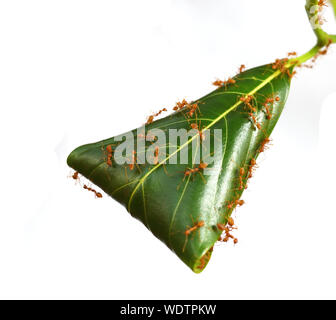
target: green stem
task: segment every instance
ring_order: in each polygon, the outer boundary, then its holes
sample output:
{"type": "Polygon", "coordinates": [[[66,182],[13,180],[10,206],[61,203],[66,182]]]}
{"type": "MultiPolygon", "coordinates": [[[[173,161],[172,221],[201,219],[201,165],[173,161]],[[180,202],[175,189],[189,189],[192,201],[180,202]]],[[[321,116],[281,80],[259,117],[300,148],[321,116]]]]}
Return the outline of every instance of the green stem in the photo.
{"type": "Polygon", "coordinates": [[[290,66],[297,65],[299,65],[311,59],[318,54],[318,53],[321,48],[322,47],[318,44],[317,43],[314,47],[304,54],[296,58],[290,60],[289,62],[290,66]]]}
{"type": "MultiPolygon", "coordinates": [[[[336,43],[336,35],[329,34],[324,31],[319,23],[317,15],[319,11],[314,9],[318,7],[318,0],[306,0],[306,11],[314,32],[317,38],[317,43],[314,47],[304,54],[296,58],[289,60],[286,66],[291,67],[299,65],[311,59],[318,54],[321,49],[331,43],[336,43]]],[[[336,0],[330,0],[333,8],[336,16],[336,0]]]]}
{"type": "MultiPolygon", "coordinates": [[[[331,35],[324,31],[321,26],[319,19],[319,10],[318,0],[306,0],[306,6],[305,6],[307,14],[313,30],[317,38],[320,48],[326,45],[331,41],[334,43],[336,42],[336,35],[331,35]]],[[[331,3],[334,9],[336,15],[336,0],[331,0],[331,3]]]]}
{"type": "Polygon", "coordinates": [[[329,0],[333,8],[335,16],[336,18],[336,0],[329,0]]]}

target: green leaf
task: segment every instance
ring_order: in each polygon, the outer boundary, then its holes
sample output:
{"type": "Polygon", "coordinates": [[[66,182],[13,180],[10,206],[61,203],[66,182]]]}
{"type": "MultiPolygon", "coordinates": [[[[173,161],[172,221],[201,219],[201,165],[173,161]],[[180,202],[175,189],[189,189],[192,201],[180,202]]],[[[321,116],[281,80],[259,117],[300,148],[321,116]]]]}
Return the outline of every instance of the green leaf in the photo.
{"type": "MultiPolygon", "coordinates": [[[[218,89],[196,101],[200,109],[189,119],[187,107],[147,126],[146,131],[156,128],[161,129],[168,135],[168,129],[190,129],[190,124],[196,122],[207,130],[219,129],[222,133],[221,143],[222,155],[215,157],[218,146],[214,141],[210,144],[210,154],[216,158],[208,167],[213,170],[211,175],[195,173],[185,177],[185,171],[189,168],[196,168],[195,158],[189,157],[188,164],[172,164],[168,162],[176,156],[180,156],[185,149],[192,155],[192,146],[196,141],[196,148],[201,149],[203,143],[196,133],[185,142],[178,141],[176,151],[170,153],[169,144],[158,145],[146,141],[146,150],[159,146],[160,162],[156,164],[137,165],[131,170],[128,164],[118,165],[115,157],[112,166],[107,165],[106,147],[112,144],[114,151],[121,144],[115,137],[95,143],[82,146],[74,150],[67,159],[68,165],[98,186],[108,194],[126,207],[132,216],[140,220],[153,234],[167,245],[186,264],[196,273],[201,272],[210,259],[213,246],[222,233],[217,227],[218,223],[225,224],[235,208],[229,205],[240,197],[243,190],[240,186],[240,168],[244,168],[243,182],[245,187],[251,160],[257,158],[262,144],[271,133],[282,111],[289,92],[290,78],[278,70],[273,70],[270,64],[245,71],[235,77],[236,83],[218,89]],[[249,114],[248,107],[239,99],[243,96],[253,96],[252,103],[257,109],[254,115],[261,128],[257,129],[249,114]],[[280,99],[270,106],[271,119],[267,119],[264,104],[268,97],[279,97],[280,99]],[[201,220],[205,224],[186,235],[185,231],[201,220]]],[[[131,133],[136,137],[139,133],[134,129],[131,133]]],[[[139,152],[135,155],[140,156],[139,152]]]]}

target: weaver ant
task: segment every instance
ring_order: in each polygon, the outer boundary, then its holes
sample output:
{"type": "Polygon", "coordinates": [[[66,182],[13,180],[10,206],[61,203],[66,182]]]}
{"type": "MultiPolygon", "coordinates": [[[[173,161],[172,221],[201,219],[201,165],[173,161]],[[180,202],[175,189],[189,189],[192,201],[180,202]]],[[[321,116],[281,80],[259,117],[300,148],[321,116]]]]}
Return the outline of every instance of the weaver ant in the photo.
{"type": "Polygon", "coordinates": [[[102,194],[84,184],[83,188],[94,193],[97,198],[102,198],[102,194]]]}
{"type": "Polygon", "coordinates": [[[139,135],[137,136],[141,139],[143,139],[147,141],[154,141],[158,138],[156,136],[152,135],[137,134],[139,135]]]}
{"type": "Polygon", "coordinates": [[[107,145],[106,148],[107,155],[107,159],[106,161],[107,165],[111,167],[112,165],[113,150],[111,145],[107,145]]]}
{"type": "Polygon", "coordinates": [[[200,111],[197,103],[193,103],[195,104],[190,104],[192,105],[188,104],[187,107],[189,108],[189,112],[188,110],[187,114],[190,118],[191,117],[192,117],[194,113],[198,110],[199,114],[200,112],[200,111]]]}
{"type": "Polygon", "coordinates": [[[245,96],[241,96],[239,100],[245,104],[251,112],[256,112],[257,110],[251,103],[252,99],[253,101],[253,96],[249,95],[245,96]]]}
{"type": "Polygon", "coordinates": [[[186,106],[190,104],[184,99],[183,98],[182,102],[177,102],[175,106],[173,108],[174,111],[177,111],[182,109],[186,106]]]}
{"type": "Polygon", "coordinates": [[[77,171],[75,171],[72,176],[73,179],[77,181],[79,181],[79,172],[77,171]]]}
{"type": "Polygon", "coordinates": [[[228,242],[230,238],[233,239],[234,244],[236,244],[238,243],[238,239],[234,237],[231,233],[234,229],[238,229],[235,227],[234,226],[234,221],[232,217],[231,216],[228,220],[227,225],[222,224],[218,223],[217,226],[218,229],[225,232],[225,237],[220,241],[227,242],[228,242]]]}
{"type": "Polygon", "coordinates": [[[267,146],[271,141],[272,140],[268,137],[266,137],[262,142],[260,147],[259,149],[259,153],[260,153],[264,152],[267,148],[267,146]]]}
{"type": "Polygon", "coordinates": [[[184,233],[186,237],[182,252],[183,251],[184,252],[187,242],[189,235],[195,231],[198,230],[205,225],[204,221],[200,220],[202,221],[194,222],[192,227],[187,226],[187,228],[184,233]]]}
{"type": "Polygon", "coordinates": [[[167,109],[166,108],[162,108],[164,109],[158,110],[160,111],[148,117],[146,124],[147,124],[147,125],[152,123],[153,122],[155,117],[158,117],[161,113],[165,111],[166,113],[167,109]]]}
{"type": "Polygon", "coordinates": [[[250,162],[249,168],[249,172],[248,179],[252,178],[253,172],[256,166],[256,161],[253,157],[250,162]]]}
{"type": "Polygon", "coordinates": [[[268,120],[270,120],[272,116],[272,114],[270,110],[270,105],[273,105],[275,101],[280,101],[280,99],[277,95],[277,97],[273,98],[275,97],[270,97],[266,98],[266,99],[263,105],[264,105],[266,112],[266,116],[268,120]]]}
{"type": "Polygon", "coordinates": [[[237,81],[231,78],[229,78],[225,81],[219,80],[217,78],[217,80],[213,82],[213,85],[218,87],[222,87],[224,86],[226,91],[227,86],[230,84],[235,84],[236,82],[237,81]]]}
{"type": "Polygon", "coordinates": [[[289,57],[293,56],[294,57],[298,56],[296,55],[298,54],[294,51],[295,52],[290,52],[286,55],[289,57]]]}
{"type": "Polygon", "coordinates": [[[238,73],[242,73],[246,68],[246,67],[243,63],[239,68],[238,73]]]}
{"type": "Polygon", "coordinates": [[[246,201],[237,199],[235,200],[234,200],[230,202],[229,203],[227,206],[227,207],[229,210],[233,209],[238,206],[241,206],[245,204],[245,202],[246,201]]]}
{"type": "Polygon", "coordinates": [[[199,173],[204,183],[206,183],[205,179],[201,171],[202,171],[208,167],[208,164],[204,162],[201,162],[198,167],[192,168],[187,168],[184,173],[184,177],[182,181],[184,181],[186,177],[191,176],[193,174],[199,173]]]}
{"type": "Polygon", "coordinates": [[[206,137],[203,133],[203,130],[201,130],[201,122],[199,125],[196,123],[192,123],[190,126],[192,129],[197,131],[200,138],[200,141],[204,141],[206,137]]]}
{"type": "Polygon", "coordinates": [[[154,158],[154,165],[157,165],[158,164],[159,152],[159,147],[155,147],[154,158]]]}
{"type": "MultiPolygon", "coordinates": [[[[286,65],[289,60],[288,58],[283,58],[285,59],[276,59],[276,60],[272,65],[272,69],[276,70],[276,69],[281,71],[282,74],[284,74],[286,73],[291,80],[296,73],[296,71],[292,71],[292,74],[290,71],[286,66],[286,65]]],[[[288,54],[294,54],[295,52],[291,53],[288,54]]]]}
{"type": "Polygon", "coordinates": [[[322,10],[324,6],[327,7],[328,7],[327,2],[326,4],[327,0],[319,0],[318,3],[318,5],[320,8],[322,10]]]}
{"type": "Polygon", "coordinates": [[[254,117],[253,113],[248,113],[249,116],[252,120],[255,126],[260,130],[261,130],[261,125],[257,120],[255,116],[254,117]]]}

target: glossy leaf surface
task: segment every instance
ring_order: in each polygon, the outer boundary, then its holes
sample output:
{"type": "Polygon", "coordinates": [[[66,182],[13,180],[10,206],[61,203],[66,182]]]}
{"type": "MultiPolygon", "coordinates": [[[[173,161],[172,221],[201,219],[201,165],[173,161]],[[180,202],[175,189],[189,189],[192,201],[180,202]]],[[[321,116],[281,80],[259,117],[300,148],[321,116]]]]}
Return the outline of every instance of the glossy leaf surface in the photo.
{"type": "MultiPolygon", "coordinates": [[[[168,162],[173,158],[180,155],[183,149],[191,154],[193,143],[197,142],[196,147],[202,148],[202,142],[197,133],[184,142],[178,142],[176,152],[170,152],[169,143],[162,145],[156,145],[149,141],[145,142],[146,149],[158,147],[160,151],[160,161],[156,164],[135,165],[132,171],[128,164],[119,165],[114,162],[111,167],[106,160],[106,147],[112,144],[114,149],[119,143],[115,137],[95,143],[82,146],[74,150],[68,157],[68,165],[80,173],[126,207],[133,217],[138,219],[158,238],[162,241],[174,252],[195,272],[201,272],[209,260],[215,243],[222,232],[217,227],[218,222],[225,225],[234,208],[230,204],[239,199],[246,184],[251,159],[257,158],[262,144],[271,133],[283,109],[289,91],[290,81],[286,75],[268,65],[245,71],[234,78],[236,83],[221,87],[195,102],[198,104],[199,109],[192,117],[188,117],[188,109],[184,108],[147,126],[145,134],[150,130],[156,128],[161,129],[168,134],[168,129],[190,129],[192,123],[197,123],[202,128],[210,130],[217,129],[221,131],[222,135],[220,143],[222,151],[206,169],[212,169],[210,175],[196,173],[185,176],[186,170],[197,167],[191,156],[188,164],[172,164],[168,162]],[[253,96],[252,104],[258,109],[253,114],[255,123],[246,104],[239,99],[247,96],[253,96]],[[267,113],[264,106],[266,99],[280,97],[269,108],[272,117],[267,120],[267,113]],[[201,221],[205,224],[185,235],[185,231],[201,221]],[[244,188],[240,188],[240,168],[244,168],[244,188]],[[260,123],[261,129],[256,128],[256,123],[260,123]]],[[[216,155],[216,142],[210,145],[211,155],[216,155]]],[[[134,129],[131,133],[136,137],[140,132],[134,129]]]]}

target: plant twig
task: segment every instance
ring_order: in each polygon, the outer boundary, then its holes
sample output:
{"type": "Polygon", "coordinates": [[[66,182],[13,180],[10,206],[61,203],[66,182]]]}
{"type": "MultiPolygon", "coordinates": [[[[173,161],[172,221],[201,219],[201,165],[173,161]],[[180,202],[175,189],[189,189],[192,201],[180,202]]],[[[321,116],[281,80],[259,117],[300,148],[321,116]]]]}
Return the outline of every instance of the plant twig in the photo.
{"type": "MultiPolygon", "coordinates": [[[[317,44],[320,48],[326,46],[330,41],[335,44],[336,40],[336,35],[331,35],[326,32],[322,29],[319,13],[321,7],[318,0],[306,0],[306,6],[305,6],[307,14],[313,30],[317,38],[318,42],[317,44]]],[[[332,0],[330,1],[334,9],[336,15],[336,0],[332,0]]]]}

